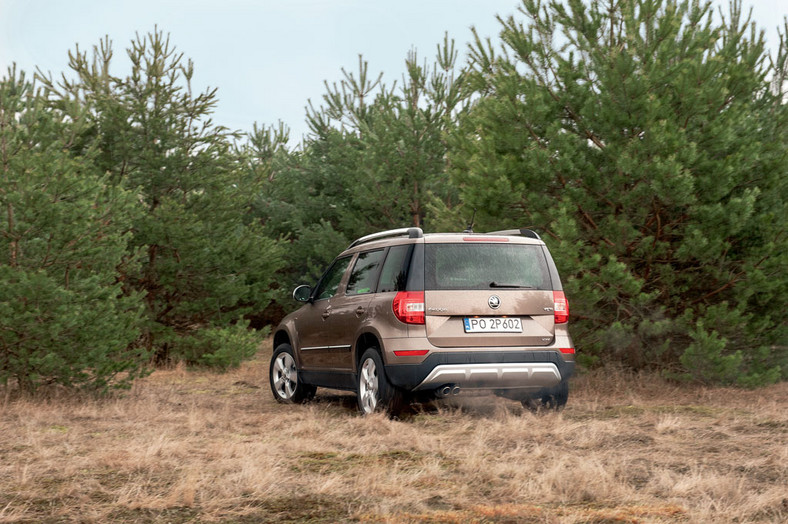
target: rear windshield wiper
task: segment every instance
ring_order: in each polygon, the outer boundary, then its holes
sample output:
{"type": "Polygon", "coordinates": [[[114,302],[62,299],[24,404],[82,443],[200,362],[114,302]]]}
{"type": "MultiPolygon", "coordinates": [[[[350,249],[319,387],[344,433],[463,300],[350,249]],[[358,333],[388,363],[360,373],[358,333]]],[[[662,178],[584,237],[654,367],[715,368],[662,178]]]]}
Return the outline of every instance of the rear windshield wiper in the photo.
{"type": "Polygon", "coordinates": [[[535,287],[531,286],[520,285],[514,284],[509,284],[499,283],[494,281],[489,284],[489,288],[501,288],[524,289],[535,289],[535,287]]]}

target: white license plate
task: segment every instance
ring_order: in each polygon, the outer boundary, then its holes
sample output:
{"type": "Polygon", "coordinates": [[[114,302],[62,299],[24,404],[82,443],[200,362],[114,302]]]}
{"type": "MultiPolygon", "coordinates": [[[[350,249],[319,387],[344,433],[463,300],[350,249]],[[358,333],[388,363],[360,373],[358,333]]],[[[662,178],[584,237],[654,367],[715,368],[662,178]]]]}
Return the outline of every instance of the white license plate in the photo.
{"type": "Polygon", "coordinates": [[[473,317],[471,318],[464,318],[464,329],[466,333],[518,333],[522,332],[522,324],[520,318],[499,317],[481,317],[477,318],[473,317]]]}

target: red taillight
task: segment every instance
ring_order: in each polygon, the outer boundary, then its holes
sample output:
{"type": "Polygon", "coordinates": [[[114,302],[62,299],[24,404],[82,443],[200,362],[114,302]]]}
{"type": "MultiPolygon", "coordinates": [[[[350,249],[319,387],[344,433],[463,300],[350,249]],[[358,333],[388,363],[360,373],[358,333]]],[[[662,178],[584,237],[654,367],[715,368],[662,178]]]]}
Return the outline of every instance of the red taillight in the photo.
{"type": "Polygon", "coordinates": [[[430,350],[395,350],[394,353],[395,355],[400,357],[409,356],[422,356],[427,354],[430,350]]]}
{"type": "Polygon", "coordinates": [[[569,314],[569,309],[568,302],[563,291],[553,291],[554,305],[554,322],[557,324],[568,322],[569,314]]]}
{"type": "Polygon", "coordinates": [[[397,293],[392,304],[393,311],[397,319],[406,324],[425,324],[425,315],[424,292],[414,292],[403,291],[397,293]]]}
{"type": "Polygon", "coordinates": [[[575,348],[571,347],[572,348],[560,348],[559,351],[564,354],[575,354],[575,348]]]}

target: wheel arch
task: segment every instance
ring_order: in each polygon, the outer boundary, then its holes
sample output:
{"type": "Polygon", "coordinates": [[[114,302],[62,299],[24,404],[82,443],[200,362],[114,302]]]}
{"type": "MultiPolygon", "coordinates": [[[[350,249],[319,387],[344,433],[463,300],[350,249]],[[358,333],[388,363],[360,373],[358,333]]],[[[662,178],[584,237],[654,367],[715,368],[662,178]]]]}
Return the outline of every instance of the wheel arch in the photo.
{"type": "Polygon", "coordinates": [[[371,347],[376,347],[385,366],[385,358],[384,358],[382,345],[379,337],[375,333],[367,331],[367,332],[362,333],[357,337],[355,345],[354,362],[354,371],[358,372],[360,361],[365,351],[371,347]]]}
{"type": "Polygon", "coordinates": [[[273,349],[275,349],[282,344],[288,344],[292,347],[293,346],[291,338],[288,332],[285,329],[281,328],[275,332],[273,339],[273,349]]]}

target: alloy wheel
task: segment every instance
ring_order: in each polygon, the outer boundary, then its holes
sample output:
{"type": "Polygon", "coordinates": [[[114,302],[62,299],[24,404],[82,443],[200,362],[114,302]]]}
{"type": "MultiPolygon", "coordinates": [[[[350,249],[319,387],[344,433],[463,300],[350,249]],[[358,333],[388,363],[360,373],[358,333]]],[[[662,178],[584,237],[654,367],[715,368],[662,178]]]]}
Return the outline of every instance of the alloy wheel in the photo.
{"type": "Polygon", "coordinates": [[[359,383],[359,394],[363,411],[367,414],[373,413],[377,407],[379,398],[379,383],[376,365],[372,358],[368,358],[363,363],[361,369],[361,377],[359,383]]]}
{"type": "Polygon", "coordinates": [[[294,359],[289,353],[283,352],[276,359],[272,371],[273,385],[276,392],[282,399],[289,400],[295,395],[297,384],[297,371],[294,359]]]}

